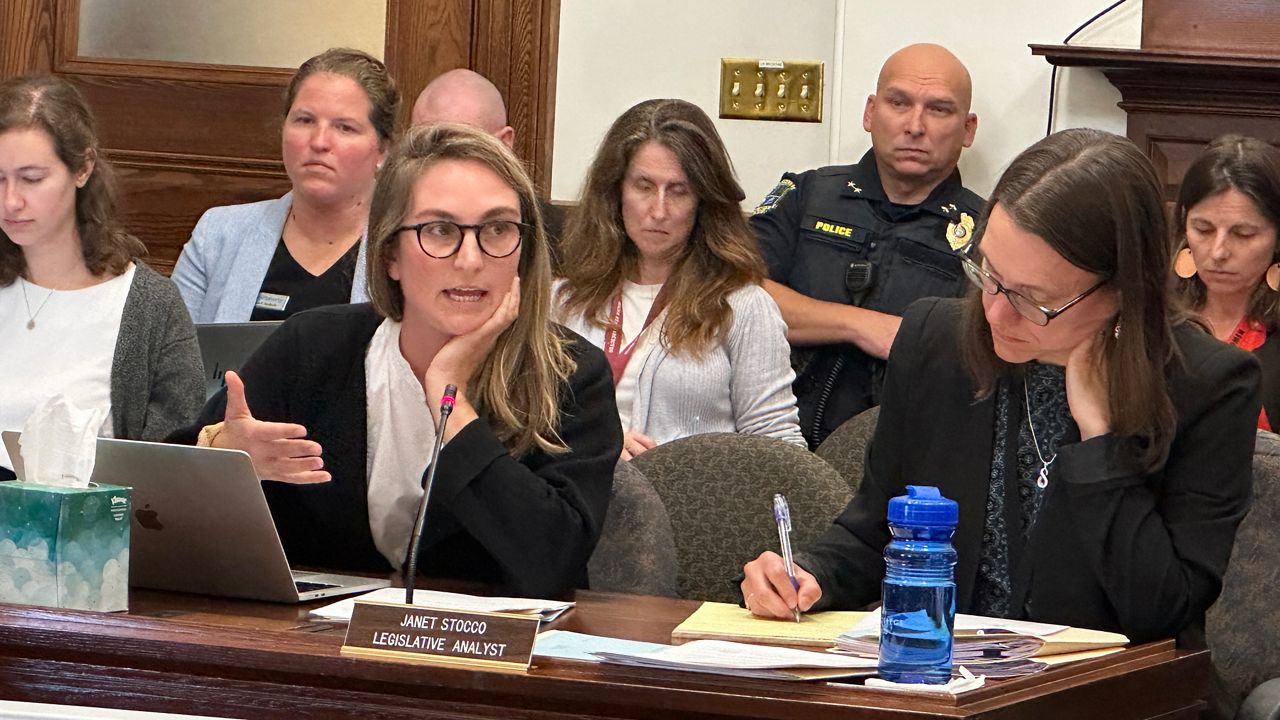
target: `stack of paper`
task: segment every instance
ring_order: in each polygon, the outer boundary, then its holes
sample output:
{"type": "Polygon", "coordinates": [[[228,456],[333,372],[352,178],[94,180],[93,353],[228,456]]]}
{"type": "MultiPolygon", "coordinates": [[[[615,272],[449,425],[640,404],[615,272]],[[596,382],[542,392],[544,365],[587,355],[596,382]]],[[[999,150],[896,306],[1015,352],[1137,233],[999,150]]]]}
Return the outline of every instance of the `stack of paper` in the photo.
{"type": "MultiPolygon", "coordinates": [[[[957,614],[955,618],[953,660],[955,665],[969,668],[993,678],[1014,677],[1038,672],[1053,664],[1096,657],[1118,651],[1128,643],[1128,638],[1120,634],[1058,625],[957,614]]],[[[877,610],[868,614],[853,627],[835,639],[836,651],[871,659],[877,656],[881,613],[877,610]]]]}
{"type": "Polygon", "coordinates": [[[672,632],[672,643],[678,643],[700,639],[741,640],[772,645],[786,645],[831,648],[837,636],[859,623],[869,613],[863,612],[824,612],[803,614],[799,622],[761,618],[738,606],[724,603],[705,602],[672,632]]]}
{"type": "MultiPolygon", "coordinates": [[[[575,603],[523,598],[497,597],[485,597],[437,591],[415,590],[413,605],[438,609],[472,612],[495,612],[535,615],[545,622],[554,620],[575,603]]],[[[331,621],[349,622],[356,600],[390,603],[403,603],[405,595],[404,588],[383,588],[371,592],[344,599],[326,606],[314,609],[310,613],[313,618],[331,621]]]]}
{"type": "Polygon", "coordinates": [[[807,680],[875,674],[876,661],[856,657],[780,647],[755,645],[715,640],[698,640],[677,646],[667,646],[657,650],[633,652],[599,652],[593,653],[605,662],[632,666],[669,669],[757,678],[788,680],[807,680]]]}

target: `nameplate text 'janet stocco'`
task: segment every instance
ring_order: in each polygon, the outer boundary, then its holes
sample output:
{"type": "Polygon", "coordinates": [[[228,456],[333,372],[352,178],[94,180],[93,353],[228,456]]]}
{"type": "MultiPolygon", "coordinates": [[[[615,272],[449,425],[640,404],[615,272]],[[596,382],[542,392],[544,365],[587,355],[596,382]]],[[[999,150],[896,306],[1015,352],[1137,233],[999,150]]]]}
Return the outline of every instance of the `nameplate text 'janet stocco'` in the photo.
{"type": "Polygon", "coordinates": [[[400,604],[356,601],[342,650],[343,654],[382,659],[431,664],[463,665],[478,668],[524,671],[529,667],[540,618],[534,615],[456,611],[400,604]]]}

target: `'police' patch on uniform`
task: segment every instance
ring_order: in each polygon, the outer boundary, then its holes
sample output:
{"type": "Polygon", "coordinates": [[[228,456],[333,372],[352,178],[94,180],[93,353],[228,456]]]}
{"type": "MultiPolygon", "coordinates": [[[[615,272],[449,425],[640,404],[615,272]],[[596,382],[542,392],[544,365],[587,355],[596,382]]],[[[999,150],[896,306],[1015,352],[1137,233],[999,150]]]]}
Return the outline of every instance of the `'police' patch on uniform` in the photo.
{"type": "Polygon", "coordinates": [[[795,184],[791,179],[784,178],[777,184],[754,210],[752,215],[757,215],[766,213],[772,210],[781,200],[785,195],[796,188],[795,184]]]}
{"type": "Polygon", "coordinates": [[[829,235],[844,238],[853,238],[853,228],[850,226],[843,225],[819,218],[814,218],[810,226],[805,228],[829,235]]]}

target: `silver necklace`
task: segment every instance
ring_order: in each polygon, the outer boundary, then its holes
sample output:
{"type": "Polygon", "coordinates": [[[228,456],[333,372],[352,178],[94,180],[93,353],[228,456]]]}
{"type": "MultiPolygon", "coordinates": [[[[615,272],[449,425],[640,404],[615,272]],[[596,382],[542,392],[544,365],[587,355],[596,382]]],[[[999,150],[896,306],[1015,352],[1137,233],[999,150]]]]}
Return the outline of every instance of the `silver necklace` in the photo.
{"type": "Polygon", "coordinates": [[[56,290],[50,290],[44,299],[39,305],[34,313],[32,313],[27,291],[28,282],[21,278],[24,303],[29,318],[26,327],[29,331],[34,329],[36,319],[56,290]]]}
{"type": "Polygon", "coordinates": [[[1024,378],[1024,397],[1026,402],[1027,420],[1028,425],[1032,438],[1034,447],[1041,464],[1036,483],[1037,487],[1043,490],[1048,486],[1048,475],[1050,467],[1056,459],[1058,454],[1056,452],[1046,461],[1042,455],[1031,417],[1031,407],[1026,379],[1024,378]]]}

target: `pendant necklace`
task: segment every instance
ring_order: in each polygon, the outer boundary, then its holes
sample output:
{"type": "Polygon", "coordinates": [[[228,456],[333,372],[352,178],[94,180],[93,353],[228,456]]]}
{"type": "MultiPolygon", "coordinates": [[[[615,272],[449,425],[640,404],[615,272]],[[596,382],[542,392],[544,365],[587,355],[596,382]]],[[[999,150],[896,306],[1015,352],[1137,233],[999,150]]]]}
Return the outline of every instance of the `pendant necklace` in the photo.
{"type": "Polygon", "coordinates": [[[1046,461],[1041,451],[1035,432],[1034,425],[1031,418],[1031,407],[1026,379],[1024,378],[1024,396],[1026,403],[1027,417],[1027,421],[1037,456],[1041,462],[1041,466],[1036,483],[1037,487],[1043,490],[1047,487],[1049,469],[1057,457],[1057,452],[1054,452],[1052,456],[1046,461]]]}
{"type": "Polygon", "coordinates": [[[34,329],[36,319],[56,290],[50,290],[44,299],[36,309],[34,313],[32,313],[27,291],[27,287],[30,283],[19,277],[22,283],[22,287],[24,303],[28,316],[28,321],[25,326],[29,331],[34,329]]]}

